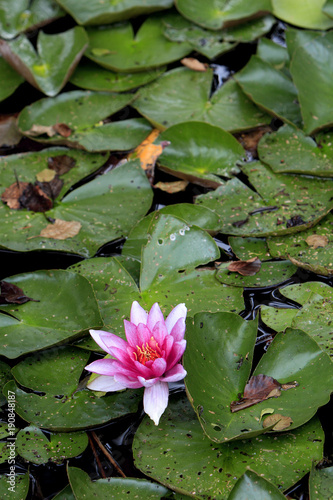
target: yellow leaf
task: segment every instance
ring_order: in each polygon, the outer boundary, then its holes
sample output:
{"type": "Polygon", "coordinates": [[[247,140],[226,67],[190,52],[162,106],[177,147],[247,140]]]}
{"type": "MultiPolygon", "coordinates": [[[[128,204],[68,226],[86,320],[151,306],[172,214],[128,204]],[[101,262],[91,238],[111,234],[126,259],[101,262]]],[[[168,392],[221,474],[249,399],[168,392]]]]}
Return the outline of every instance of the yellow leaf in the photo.
{"type": "Polygon", "coordinates": [[[177,192],[184,191],[189,183],[188,181],[182,180],[183,181],[165,182],[158,182],[154,187],[159,189],[170,194],[179,193],[177,192]]]}
{"type": "Polygon", "coordinates": [[[36,179],[40,182],[49,182],[53,180],[56,174],[55,170],[45,169],[40,172],[36,174],[36,179]]]}

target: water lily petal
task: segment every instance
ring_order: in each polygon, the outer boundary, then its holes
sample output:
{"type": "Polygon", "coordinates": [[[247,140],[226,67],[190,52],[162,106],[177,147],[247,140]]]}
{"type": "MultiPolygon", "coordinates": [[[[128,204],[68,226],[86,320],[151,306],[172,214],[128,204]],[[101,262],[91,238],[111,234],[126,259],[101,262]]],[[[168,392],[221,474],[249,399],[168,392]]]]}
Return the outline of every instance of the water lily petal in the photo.
{"type": "Polygon", "coordinates": [[[161,358],[157,358],[153,363],[151,367],[154,377],[159,377],[163,375],[167,367],[167,363],[165,359],[161,358]]]}
{"type": "Polygon", "coordinates": [[[140,323],[137,328],[137,331],[140,342],[138,345],[138,347],[142,348],[142,345],[148,343],[152,335],[152,333],[147,327],[147,326],[141,323],[140,323]]]}
{"type": "Polygon", "coordinates": [[[137,301],[134,301],[131,308],[130,319],[131,323],[132,323],[137,326],[140,323],[147,324],[147,320],[148,316],[147,312],[141,307],[137,301]]]}
{"type": "Polygon", "coordinates": [[[161,416],[167,407],[168,401],[169,388],[167,383],[159,381],[150,387],[145,388],[143,401],[144,403],[144,410],[155,423],[155,425],[158,425],[161,416]]]}
{"type": "Polygon", "coordinates": [[[143,386],[146,388],[148,388],[155,384],[159,381],[159,377],[157,377],[149,379],[148,380],[140,376],[138,379],[142,385],[143,386]]]}
{"type": "MultiPolygon", "coordinates": [[[[110,354],[115,357],[118,361],[127,365],[131,365],[132,363],[132,361],[127,351],[127,348],[125,351],[116,347],[110,347],[109,350],[110,354]]],[[[127,342],[126,345],[128,345],[127,342]]]]}
{"type": "Polygon", "coordinates": [[[149,314],[148,313],[147,326],[151,332],[156,324],[156,323],[160,322],[164,323],[164,317],[158,303],[155,303],[151,308],[149,314]]]}
{"type": "Polygon", "coordinates": [[[168,335],[165,339],[165,341],[163,346],[164,352],[165,350],[164,357],[167,361],[169,358],[170,353],[171,353],[174,342],[174,337],[170,335],[168,335]]]}
{"type": "Polygon", "coordinates": [[[181,364],[178,363],[172,368],[166,372],[164,378],[163,376],[163,381],[168,382],[176,382],[181,380],[185,377],[187,373],[186,371],[181,364]]]}
{"type": "Polygon", "coordinates": [[[90,330],[90,334],[98,345],[104,350],[110,354],[113,354],[110,352],[110,348],[115,347],[122,349],[126,351],[127,342],[116,335],[109,332],[102,331],[96,330],[90,330]]]}
{"type": "Polygon", "coordinates": [[[96,391],[108,392],[112,392],[126,389],[126,387],[119,383],[112,377],[104,375],[101,375],[96,378],[88,383],[87,386],[90,389],[96,391]]]}
{"type": "Polygon", "coordinates": [[[100,359],[91,363],[85,367],[85,369],[91,372],[97,373],[101,375],[113,376],[117,370],[117,369],[114,365],[115,361],[110,359],[100,359]]]}
{"type": "Polygon", "coordinates": [[[185,319],[183,318],[179,318],[175,325],[173,327],[170,334],[175,340],[177,342],[183,340],[185,332],[185,327],[186,329],[185,323],[185,319]]]}
{"type": "Polygon", "coordinates": [[[174,342],[171,352],[168,358],[167,359],[167,369],[169,370],[177,363],[178,363],[182,356],[185,350],[186,346],[186,340],[183,340],[179,342],[174,342]]]}
{"type": "Polygon", "coordinates": [[[140,341],[137,330],[137,326],[130,322],[126,320],[124,320],[124,327],[127,340],[130,345],[131,346],[135,348],[135,347],[139,345],[140,341]]]}
{"type": "Polygon", "coordinates": [[[180,318],[186,319],[187,309],[184,303],[180,303],[182,304],[179,304],[172,310],[168,316],[165,321],[168,331],[170,334],[174,326],[180,318]]]}
{"type": "Polygon", "coordinates": [[[152,330],[152,335],[160,348],[162,348],[163,345],[166,337],[167,337],[168,333],[164,320],[162,321],[158,321],[155,325],[152,330]]]}
{"type": "Polygon", "coordinates": [[[115,381],[127,388],[132,388],[134,389],[142,387],[142,383],[137,379],[136,380],[130,377],[128,377],[125,375],[117,373],[114,377],[115,381]]]}

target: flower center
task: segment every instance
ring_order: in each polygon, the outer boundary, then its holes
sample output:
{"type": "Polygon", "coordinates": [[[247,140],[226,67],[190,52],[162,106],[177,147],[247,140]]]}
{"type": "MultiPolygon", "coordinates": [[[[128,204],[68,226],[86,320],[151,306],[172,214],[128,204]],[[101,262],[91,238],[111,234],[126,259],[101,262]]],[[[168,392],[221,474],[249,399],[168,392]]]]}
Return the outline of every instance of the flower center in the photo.
{"type": "Polygon", "coordinates": [[[136,345],[136,353],[134,353],[136,360],[140,362],[141,364],[145,365],[147,361],[153,361],[158,358],[160,358],[162,354],[157,342],[155,340],[152,336],[148,344],[148,342],[147,342],[140,347],[136,345]]]}

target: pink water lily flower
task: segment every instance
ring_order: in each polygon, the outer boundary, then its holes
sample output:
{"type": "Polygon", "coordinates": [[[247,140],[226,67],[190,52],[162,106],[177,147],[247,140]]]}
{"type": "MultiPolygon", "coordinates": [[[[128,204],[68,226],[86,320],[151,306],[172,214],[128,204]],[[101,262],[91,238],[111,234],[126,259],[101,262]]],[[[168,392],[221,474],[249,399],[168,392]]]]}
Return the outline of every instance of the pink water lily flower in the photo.
{"type": "Polygon", "coordinates": [[[130,321],[124,320],[125,331],[127,342],[114,334],[102,331],[90,330],[90,333],[98,345],[115,359],[103,359],[95,361],[88,365],[85,369],[101,375],[88,384],[88,389],[107,392],[120,390],[126,388],[134,388],[145,387],[144,396],[144,410],[157,426],[160,418],[167,406],[169,390],[168,382],[176,382],[186,377],[186,372],[179,362],[185,350],[186,343],[184,339],[186,314],[187,310],[184,303],[177,305],[171,312],[165,320],[158,304],[154,304],[149,313],[145,312],[138,302],[134,300],[131,310],[130,321]]]}

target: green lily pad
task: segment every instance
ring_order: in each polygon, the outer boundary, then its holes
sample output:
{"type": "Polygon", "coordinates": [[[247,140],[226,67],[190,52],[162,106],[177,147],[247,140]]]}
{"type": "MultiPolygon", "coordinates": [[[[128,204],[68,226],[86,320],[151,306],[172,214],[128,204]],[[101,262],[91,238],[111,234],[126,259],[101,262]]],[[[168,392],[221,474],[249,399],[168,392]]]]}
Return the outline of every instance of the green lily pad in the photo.
{"type": "Polygon", "coordinates": [[[26,273],[7,278],[8,282],[16,285],[23,289],[24,293],[35,300],[20,305],[12,304],[0,307],[0,333],[1,342],[0,353],[9,358],[16,358],[22,354],[46,348],[82,336],[83,332],[90,328],[101,326],[101,320],[93,290],[89,282],[84,278],[76,273],[59,270],[53,271],[37,271],[33,273],[26,273]],[[85,314],[80,314],[83,309],[85,314]]]}
{"type": "Polygon", "coordinates": [[[182,496],[178,495],[174,496],[168,489],[161,485],[143,479],[127,478],[119,478],[113,477],[99,480],[92,482],[88,474],[79,468],[72,467],[68,467],[68,475],[71,486],[76,498],[89,498],[98,497],[99,500],[108,500],[111,498],[116,500],[146,498],[147,499],[162,499],[173,498],[176,500],[181,500],[182,496]]]}
{"type": "Polygon", "coordinates": [[[265,12],[271,12],[271,4],[269,0],[255,0],[250,3],[245,0],[237,0],[231,3],[227,0],[207,0],[204,4],[199,0],[176,0],[176,6],[180,13],[186,18],[206,28],[218,30],[231,22],[234,24],[244,22],[265,12]]]}
{"type": "Polygon", "coordinates": [[[308,0],[305,4],[296,0],[272,0],[272,6],[274,15],[278,18],[290,24],[303,28],[325,30],[333,27],[333,20],[328,17],[322,10],[322,9],[327,0],[308,0]]]}
{"type": "Polygon", "coordinates": [[[218,127],[202,122],[196,122],[195,121],[176,124],[165,131],[158,137],[158,141],[165,140],[171,143],[163,152],[159,159],[160,168],[175,176],[198,184],[212,187],[216,187],[224,182],[219,176],[229,177],[240,172],[236,163],[244,159],[245,151],[238,141],[229,133],[218,127]]]}
{"type": "Polygon", "coordinates": [[[328,402],[333,376],[333,367],[328,355],[321,350],[316,342],[306,333],[301,330],[287,329],[286,333],[277,334],[268,350],[260,360],[253,373],[254,376],[260,374],[275,378],[281,385],[297,380],[298,386],[281,392],[280,396],[266,400],[231,413],[231,402],[238,400],[238,394],[243,394],[245,386],[250,376],[254,346],[256,338],[257,326],[255,322],[246,322],[238,316],[228,313],[200,313],[194,316],[194,322],[188,325],[186,336],[188,343],[184,358],[184,366],[187,372],[185,384],[190,401],[207,436],[214,441],[219,443],[237,439],[245,439],[265,433],[271,429],[265,427],[260,419],[261,411],[269,406],[278,414],[292,419],[289,430],[299,427],[312,418],[318,408],[328,402]]]}
{"type": "Polygon", "coordinates": [[[256,107],[244,94],[234,80],[230,80],[210,97],[211,89],[212,73],[209,69],[205,72],[195,72],[185,68],[176,68],[166,73],[156,81],[139,90],[138,97],[132,105],[156,127],[162,130],[178,123],[188,121],[203,121],[222,128],[228,131],[233,132],[250,129],[262,124],[269,123],[272,119],[256,107]]]}
{"type": "Polygon", "coordinates": [[[33,355],[29,357],[30,364],[24,361],[16,373],[18,380],[23,381],[25,386],[29,386],[29,391],[27,392],[17,386],[14,381],[8,382],[4,389],[4,395],[9,390],[14,391],[16,404],[15,410],[18,415],[33,425],[43,428],[59,431],[66,431],[84,429],[98,425],[120,417],[128,413],[136,412],[138,404],[142,396],[142,390],[117,392],[103,397],[97,397],[94,392],[84,388],[84,384],[79,383],[80,376],[87,363],[88,353],[76,347],[68,347],[60,348],[56,347],[51,350],[33,355]],[[75,361],[75,369],[67,362],[70,354],[75,361]],[[48,385],[44,382],[49,380],[48,385]],[[38,363],[36,368],[34,362],[38,363]]]}
{"type": "Polygon", "coordinates": [[[332,236],[333,218],[333,214],[328,214],[325,218],[320,221],[316,226],[300,233],[281,237],[269,238],[267,242],[272,256],[282,258],[288,258],[297,266],[315,273],[327,276],[331,276],[333,272],[332,254],[333,242],[332,236]]]}
{"type": "Polygon", "coordinates": [[[276,132],[269,134],[265,134],[259,142],[258,148],[258,152],[260,160],[269,165],[274,172],[298,173],[324,177],[333,176],[333,169],[332,165],[333,153],[333,135],[329,133],[320,135],[317,143],[310,137],[306,136],[302,131],[296,130],[289,125],[285,125],[276,132]]]}
{"type": "Polygon", "coordinates": [[[26,500],[29,490],[29,471],[24,474],[17,474],[13,477],[12,484],[8,483],[8,476],[4,474],[5,475],[0,475],[0,495],[3,500],[26,500]],[[10,486],[11,490],[8,490],[10,486]]]}
{"type": "Polygon", "coordinates": [[[35,152],[21,153],[0,157],[0,188],[2,193],[8,186],[14,183],[16,179],[21,182],[35,182],[36,175],[49,168],[49,164],[52,164],[54,159],[61,164],[72,159],[70,170],[64,174],[58,175],[63,182],[63,186],[58,196],[60,198],[67,192],[69,188],[86,176],[92,173],[104,164],[108,157],[106,154],[90,153],[61,147],[54,147],[35,152]]]}
{"type": "MultiPolygon", "coordinates": [[[[148,228],[149,240],[142,252],[140,283],[140,290],[135,281],[116,258],[97,258],[84,261],[71,267],[71,270],[78,272],[87,278],[93,285],[106,329],[111,331],[124,338],[123,320],[129,318],[130,304],[135,300],[139,301],[145,310],[149,310],[155,301],[159,303],[163,313],[167,314],[179,303],[185,302],[189,317],[201,310],[231,310],[237,312],[241,311],[244,306],[241,289],[220,284],[215,277],[215,269],[195,268],[205,264],[219,256],[219,251],[214,241],[206,232],[195,226],[190,227],[183,221],[169,215],[156,215],[148,228]]],[[[96,343],[90,342],[93,347],[96,351],[96,343]]],[[[83,346],[88,347],[86,341],[83,346]]]]}
{"type": "Polygon", "coordinates": [[[332,497],[333,493],[333,467],[330,467],[319,469],[313,466],[310,475],[309,482],[310,498],[318,500],[325,500],[332,497]]]}
{"type": "Polygon", "coordinates": [[[265,38],[261,38],[258,43],[257,50],[257,55],[260,59],[273,66],[275,69],[280,70],[284,68],[289,66],[289,56],[288,52],[286,48],[276,43],[269,39],[265,38]]]}
{"type": "Polygon", "coordinates": [[[92,28],[87,29],[87,33],[89,38],[89,46],[85,55],[90,59],[104,67],[113,71],[128,72],[136,72],[164,65],[180,59],[192,51],[191,46],[187,43],[178,43],[167,40],[163,35],[164,26],[162,21],[167,22],[170,15],[149,16],[140,27],[138,32],[134,36],[134,31],[131,23],[125,23],[110,27],[92,28]]]}
{"type": "Polygon", "coordinates": [[[248,177],[250,183],[256,189],[256,193],[237,178],[231,179],[215,190],[196,198],[196,203],[212,210],[221,217],[222,223],[218,229],[224,234],[250,236],[282,235],[302,231],[318,223],[330,210],[333,206],[333,202],[331,194],[331,180],[314,179],[295,175],[274,174],[270,169],[259,162],[252,162],[242,166],[242,170],[248,177]]]}
{"type": "Polygon", "coordinates": [[[2,38],[9,39],[13,38],[22,32],[34,29],[47,24],[64,15],[64,12],[54,0],[15,0],[15,3],[11,3],[10,8],[8,8],[8,0],[0,0],[0,35],[2,38]]]}
{"type": "Polygon", "coordinates": [[[25,35],[21,35],[13,41],[4,42],[0,42],[0,51],[2,55],[15,70],[27,79],[29,83],[44,93],[49,96],[54,96],[59,93],[68,80],[70,75],[74,70],[84,52],[88,45],[88,39],[83,27],[76,27],[65,32],[52,35],[48,35],[41,31],[39,32],[37,40],[37,53],[29,40],[25,35]]]}
{"type": "Polygon", "coordinates": [[[228,241],[231,248],[235,255],[241,260],[247,260],[257,256],[261,260],[267,260],[271,258],[266,241],[265,239],[255,238],[229,237],[228,241]]]}
{"type": "Polygon", "coordinates": [[[96,136],[103,134],[100,130],[104,127],[110,127],[113,123],[102,124],[104,120],[130,103],[133,99],[133,95],[126,95],[112,94],[108,92],[70,91],[53,98],[44,98],[23,109],[18,118],[18,126],[22,133],[32,138],[38,142],[67,145],[76,148],[85,148],[80,143],[80,139],[85,143],[89,142],[89,137],[93,142],[96,136]],[[55,131],[53,127],[59,124],[66,126],[66,134],[61,135],[59,131],[55,131]]]}
{"type": "Polygon", "coordinates": [[[58,219],[66,221],[76,221],[80,223],[81,227],[77,235],[63,239],[54,239],[39,235],[48,224],[43,213],[24,210],[12,210],[0,202],[0,218],[2,222],[0,232],[2,246],[13,250],[26,251],[37,249],[53,249],[75,253],[87,257],[94,255],[100,246],[112,240],[126,235],[138,220],[142,218],[150,208],[152,197],[152,190],[145,174],[137,160],[123,165],[79,187],[68,194],[50,210],[45,214],[52,219],[58,219]]]}
{"type": "Polygon", "coordinates": [[[0,97],[0,101],[2,101],[14,93],[17,88],[24,82],[24,78],[20,75],[0,56],[0,72],[1,76],[0,97]]]}
{"type": "Polygon", "coordinates": [[[287,310],[274,308],[266,306],[261,306],[262,311],[261,314],[262,320],[269,326],[278,331],[281,331],[290,326],[290,327],[303,330],[315,340],[321,349],[329,354],[333,361],[333,346],[331,320],[333,308],[333,297],[332,288],[326,284],[315,282],[287,286],[281,290],[281,294],[303,305],[301,309],[293,309],[287,310]]]}
{"type": "MultiPolygon", "coordinates": [[[[292,75],[293,81],[298,91],[298,98],[304,123],[304,129],[305,133],[310,135],[321,129],[332,126],[333,122],[330,110],[333,105],[333,98],[330,83],[330,79],[333,69],[333,57],[332,53],[333,43],[333,33],[329,32],[315,38],[310,31],[308,36],[304,32],[301,37],[295,39],[295,44],[290,66],[290,71],[292,75]]],[[[331,22],[333,26],[332,18],[331,22]]]]}
{"type": "Polygon", "coordinates": [[[138,73],[117,73],[100,67],[101,66],[87,60],[85,60],[79,64],[69,81],[78,87],[94,91],[111,92],[122,92],[134,89],[151,82],[160,76],[165,72],[166,68],[165,66],[138,73]]]}
{"type": "Polygon", "coordinates": [[[247,65],[238,73],[233,75],[242,88],[246,95],[267,112],[280,119],[298,127],[302,122],[299,105],[297,99],[297,91],[291,79],[283,73],[261,59],[257,56],[253,55],[247,65]]]}
{"type": "Polygon", "coordinates": [[[17,453],[22,457],[30,462],[38,465],[51,462],[58,464],[62,463],[65,459],[74,457],[83,453],[88,444],[88,437],[85,432],[59,433],[55,434],[51,433],[46,436],[37,426],[29,426],[19,431],[16,442],[17,449],[17,453]]]}
{"type": "Polygon", "coordinates": [[[199,498],[208,499],[209,497],[221,500],[226,498],[238,479],[250,468],[283,490],[291,486],[311,469],[312,460],[321,460],[324,436],[319,421],[315,418],[300,428],[278,435],[263,435],[252,439],[220,444],[214,443],[205,436],[195,415],[187,400],[175,395],[171,400],[157,427],[145,417],[134,437],[133,449],[135,464],[144,474],[171,488],[175,491],[199,498]]]}
{"type": "Polygon", "coordinates": [[[145,0],[145,2],[138,0],[125,0],[113,2],[102,3],[98,0],[91,0],[88,2],[78,4],[75,0],[58,0],[56,1],[75,19],[78,24],[90,25],[97,24],[106,24],[124,20],[143,14],[148,14],[153,12],[170,8],[173,2],[170,0],[145,0]]]}
{"type": "Polygon", "coordinates": [[[266,287],[278,284],[290,278],[297,270],[297,266],[293,265],[290,261],[274,261],[272,262],[262,262],[260,270],[253,276],[244,276],[236,272],[232,272],[227,269],[231,262],[223,263],[219,265],[216,276],[218,280],[222,283],[234,286],[249,287],[266,287]]]}
{"type": "Polygon", "coordinates": [[[244,474],[237,482],[234,487],[229,496],[228,495],[228,500],[263,500],[267,499],[274,500],[281,500],[285,499],[285,497],[278,488],[277,488],[271,483],[259,475],[252,471],[248,469],[244,474]]]}
{"type": "MultiPolygon", "coordinates": [[[[6,363],[4,361],[0,360],[0,387],[3,387],[7,382],[13,378],[12,373],[11,375],[11,370],[10,366],[6,363]]],[[[7,401],[7,400],[1,393],[0,395],[0,407],[4,405],[7,401]]]]}
{"type": "Polygon", "coordinates": [[[69,484],[66,487],[61,490],[58,494],[53,497],[53,500],[76,500],[71,488],[69,484]]]}
{"type": "MultiPolygon", "coordinates": [[[[214,212],[204,207],[185,203],[180,203],[164,207],[158,211],[159,214],[172,215],[187,222],[188,225],[194,225],[211,233],[214,232],[214,228],[218,226],[219,222],[219,219],[214,212]]],[[[134,258],[141,262],[141,255],[143,246],[148,242],[148,232],[149,226],[154,216],[158,213],[154,212],[149,214],[136,224],[128,236],[122,249],[122,255],[134,258]]]]}

